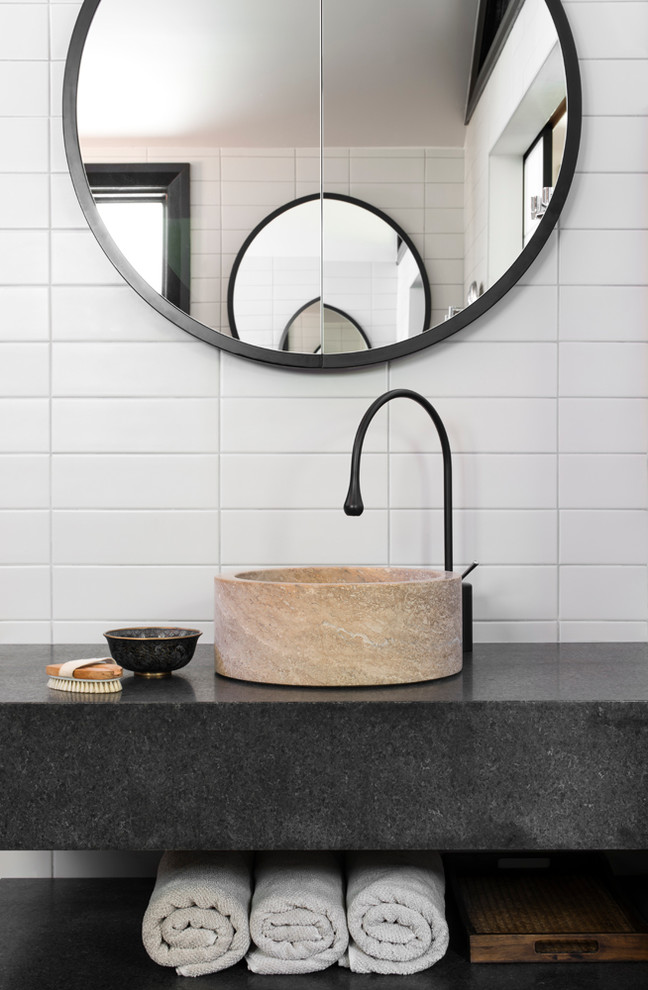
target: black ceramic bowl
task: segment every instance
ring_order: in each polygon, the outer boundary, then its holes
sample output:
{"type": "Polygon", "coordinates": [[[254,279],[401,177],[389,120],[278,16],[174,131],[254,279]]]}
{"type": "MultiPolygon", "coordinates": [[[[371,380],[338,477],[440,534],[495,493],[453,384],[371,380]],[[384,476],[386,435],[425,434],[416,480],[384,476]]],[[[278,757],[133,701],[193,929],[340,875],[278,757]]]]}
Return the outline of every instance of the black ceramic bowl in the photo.
{"type": "Polygon", "coordinates": [[[188,664],[194,653],[198,639],[202,634],[199,630],[173,627],[136,627],[110,630],[104,634],[113,659],[124,668],[144,677],[164,677],[188,664]]]}

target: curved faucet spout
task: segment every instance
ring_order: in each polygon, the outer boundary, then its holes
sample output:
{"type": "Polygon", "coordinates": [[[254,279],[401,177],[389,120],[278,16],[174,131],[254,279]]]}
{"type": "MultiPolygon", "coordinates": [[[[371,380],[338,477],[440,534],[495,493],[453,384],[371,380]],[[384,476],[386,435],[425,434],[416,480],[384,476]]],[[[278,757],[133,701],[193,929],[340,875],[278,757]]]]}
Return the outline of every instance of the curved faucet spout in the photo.
{"type": "Polygon", "coordinates": [[[424,408],[432,420],[440,440],[443,460],[444,507],[444,567],[446,571],[453,571],[452,497],[452,476],[451,453],[448,437],[443,423],[439,415],[430,402],[417,392],[406,389],[394,389],[383,394],[373,402],[364,415],[357,429],[352,451],[350,484],[343,510],[348,515],[356,516],[362,514],[364,508],[360,487],[360,463],[363,443],[367,429],[375,414],[382,406],[392,399],[401,397],[412,399],[424,408]]]}

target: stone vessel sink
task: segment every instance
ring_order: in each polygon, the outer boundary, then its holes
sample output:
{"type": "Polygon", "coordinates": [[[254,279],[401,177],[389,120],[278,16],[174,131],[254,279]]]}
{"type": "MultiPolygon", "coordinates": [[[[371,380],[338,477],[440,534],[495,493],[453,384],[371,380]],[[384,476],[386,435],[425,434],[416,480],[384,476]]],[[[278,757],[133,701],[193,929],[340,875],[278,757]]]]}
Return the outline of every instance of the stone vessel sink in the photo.
{"type": "Polygon", "coordinates": [[[461,610],[461,576],[455,573],[418,568],[384,567],[292,567],[251,571],[215,578],[215,658],[217,674],[241,680],[301,686],[352,686],[413,683],[453,675],[462,669],[461,610]]]}

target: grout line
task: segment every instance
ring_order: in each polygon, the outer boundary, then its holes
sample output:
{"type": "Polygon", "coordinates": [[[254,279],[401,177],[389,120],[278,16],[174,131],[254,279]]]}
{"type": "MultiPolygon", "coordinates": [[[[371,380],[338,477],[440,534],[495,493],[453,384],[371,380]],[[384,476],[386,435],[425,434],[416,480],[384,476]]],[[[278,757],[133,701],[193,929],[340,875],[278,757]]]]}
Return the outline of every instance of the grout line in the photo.
{"type": "MultiPolygon", "coordinates": [[[[99,338],[65,337],[59,336],[54,338],[56,343],[69,345],[92,346],[147,344],[191,347],[205,342],[192,339],[173,341],[169,340],[165,341],[148,338],[125,337],[121,338],[113,337],[99,338]]],[[[510,337],[473,340],[441,341],[442,345],[452,343],[456,347],[467,344],[485,345],[489,344],[506,345],[512,344],[535,345],[540,344],[551,345],[552,341],[544,337],[533,338],[529,337],[521,341],[512,341],[510,337]]],[[[613,341],[608,337],[565,337],[562,343],[585,344],[600,344],[617,345],[640,344],[648,347],[648,341],[643,337],[625,338],[617,336],[613,341]]],[[[26,345],[48,344],[48,339],[35,337],[30,339],[2,337],[1,344],[26,345]]],[[[18,286],[2,286],[0,288],[17,288],[18,286]]],[[[343,375],[349,373],[343,369],[339,373],[343,375]]],[[[32,286],[20,286],[28,289],[32,286]]]]}
{"type": "MultiPolygon", "coordinates": [[[[386,403],[387,423],[386,427],[387,465],[387,566],[392,566],[392,531],[391,524],[392,518],[391,491],[392,458],[391,443],[391,403],[386,403]]],[[[392,362],[387,363],[387,390],[392,390],[392,362]]]]}
{"type": "Polygon", "coordinates": [[[216,495],[217,499],[216,509],[218,514],[217,527],[218,525],[218,547],[217,570],[220,574],[222,570],[222,513],[223,491],[222,453],[223,445],[223,426],[222,395],[224,387],[225,365],[222,354],[219,358],[219,386],[218,409],[218,442],[217,465],[218,474],[216,495]]]}
{"type": "MultiPolygon", "coordinates": [[[[52,156],[52,129],[54,125],[54,119],[51,114],[52,108],[51,63],[51,42],[53,27],[53,11],[48,3],[48,76],[47,80],[48,114],[47,146],[48,164],[48,284],[47,288],[48,310],[48,384],[49,388],[48,405],[48,440],[49,444],[48,459],[49,537],[49,621],[50,643],[54,640],[54,566],[53,523],[54,519],[53,508],[53,450],[54,446],[53,429],[53,393],[54,389],[53,376],[53,295],[52,291],[53,271],[52,263],[53,241],[52,235],[53,225],[52,180],[51,168],[52,156]]],[[[53,851],[51,857],[51,875],[54,875],[53,851]]]]}
{"type": "MultiPolygon", "coordinates": [[[[170,514],[176,513],[191,514],[215,513],[218,509],[211,507],[172,507],[77,505],[54,507],[54,513],[119,514],[131,513],[170,514]]],[[[223,511],[234,512],[278,512],[301,513],[338,511],[339,506],[336,502],[323,505],[278,506],[264,504],[255,505],[223,505],[223,511]]],[[[556,511],[555,505],[506,506],[487,506],[469,503],[464,505],[454,507],[455,513],[547,513],[556,511]]],[[[573,506],[562,509],[563,512],[590,514],[614,513],[631,514],[642,513],[647,511],[640,505],[634,507],[598,506],[573,506]]],[[[367,506],[364,511],[424,512],[428,513],[441,512],[444,507],[440,504],[392,505],[387,501],[384,505],[367,506]]],[[[26,514],[31,513],[44,513],[48,508],[35,506],[26,508],[0,507],[0,516],[10,513],[26,514]]]]}
{"type": "MultiPolygon", "coordinates": [[[[495,507],[469,504],[454,508],[455,515],[478,514],[534,515],[556,513],[557,509],[552,505],[546,505],[495,507]]],[[[244,506],[226,505],[222,511],[230,513],[257,513],[261,511],[269,513],[283,512],[292,514],[321,513],[337,512],[339,507],[332,504],[327,505],[295,507],[258,505],[244,506]]],[[[608,507],[585,507],[575,506],[562,509],[563,513],[589,515],[607,515],[614,514],[626,516],[644,514],[646,510],[640,505],[628,508],[608,507]]],[[[390,511],[398,514],[419,513],[429,515],[442,513],[443,509],[441,504],[433,505],[406,505],[402,506],[372,505],[365,509],[366,513],[390,511]]],[[[135,509],[91,508],[74,509],[69,508],[56,510],[62,512],[108,513],[128,512],[133,513],[141,510],[135,509]]],[[[175,510],[155,509],[151,512],[203,512],[212,510],[199,510],[185,509],[175,510]]],[[[36,512],[40,510],[17,510],[9,509],[4,511],[13,512],[17,511],[36,512]]]]}
{"type": "MultiPolygon", "coordinates": [[[[143,394],[116,394],[96,393],[63,393],[47,396],[40,394],[5,395],[1,397],[4,401],[31,401],[50,398],[63,401],[106,402],[120,401],[127,402],[198,402],[215,403],[221,398],[218,394],[179,395],[169,395],[161,393],[143,394]]],[[[557,396],[551,393],[502,395],[456,394],[443,394],[435,392],[427,393],[438,402],[478,402],[491,401],[515,403],[522,402],[554,402],[557,396]]],[[[274,395],[252,394],[236,396],[232,395],[222,396],[223,401],[289,402],[299,400],[327,401],[333,399],[340,401],[358,402],[371,398],[362,394],[342,395],[335,393],[314,394],[274,395]]],[[[648,400],[646,393],[639,392],[625,395],[607,394],[565,394],[561,398],[572,401],[621,402],[628,401],[635,402],[648,400]]]]}
{"type": "MultiPolygon", "coordinates": [[[[75,505],[73,506],[63,506],[53,509],[57,513],[87,513],[106,513],[110,514],[131,513],[145,513],[154,515],[162,513],[166,514],[183,513],[199,514],[204,513],[215,513],[218,509],[206,507],[184,507],[180,506],[168,507],[128,506],[88,506],[75,505]]],[[[37,512],[45,510],[26,508],[24,509],[0,509],[0,516],[7,512],[37,512]]]]}
{"type": "Polygon", "coordinates": [[[324,94],[324,69],[323,48],[324,44],[323,33],[323,0],[319,0],[319,58],[318,62],[319,80],[319,148],[318,162],[319,166],[319,197],[320,228],[319,285],[319,294],[320,302],[319,311],[320,333],[320,349],[323,353],[325,347],[324,330],[324,200],[323,196],[324,184],[324,116],[323,112],[324,94]]]}
{"type": "MultiPolygon", "coordinates": [[[[560,302],[561,284],[558,280],[556,296],[556,424],[555,447],[556,469],[556,584],[556,606],[557,640],[561,642],[561,561],[560,557],[561,539],[560,473],[560,427],[561,399],[560,370],[560,302]]],[[[556,240],[557,269],[560,273],[561,229],[560,220],[557,225],[556,240]]]]}
{"type": "MultiPolygon", "coordinates": [[[[131,458],[150,457],[176,458],[180,457],[195,458],[208,458],[218,451],[193,452],[177,451],[172,452],[139,450],[121,451],[111,451],[81,450],[61,452],[66,456],[73,457],[95,456],[103,458],[118,456],[131,458]]],[[[349,450],[329,451],[298,450],[274,451],[266,449],[262,451],[223,451],[225,457],[246,458],[262,456],[302,458],[308,456],[319,458],[339,458],[348,456],[349,450]]],[[[465,451],[453,452],[453,457],[461,458],[465,457],[474,458],[485,456],[495,456],[509,458],[544,457],[554,457],[554,451],[465,451]]],[[[566,455],[576,457],[645,457],[645,451],[578,451],[566,452],[566,455]]],[[[431,450],[392,450],[392,456],[397,457],[417,456],[422,453],[441,459],[440,451],[431,450]]],[[[46,457],[47,451],[0,451],[0,457],[46,457]]],[[[383,455],[385,450],[368,450],[363,453],[363,457],[375,457],[383,455]]]]}
{"type": "MultiPolygon", "coordinates": [[[[118,292],[126,292],[131,287],[115,282],[58,282],[53,286],[57,289],[92,290],[110,290],[118,292]]],[[[646,282],[600,282],[567,281],[563,280],[559,283],[565,287],[584,288],[589,289],[593,287],[622,289],[635,288],[646,289],[646,282]]],[[[646,227],[585,228],[577,227],[563,228],[568,231],[577,230],[587,232],[607,233],[620,232],[645,233],[646,227]]],[[[550,282],[526,282],[521,279],[511,288],[547,288],[554,287],[558,284],[557,280],[550,282]]],[[[28,288],[47,287],[48,283],[44,282],[4,282],[1,287],[28,288]]],[[[45,232],[47,228],[4,228],[9,232],[45,232]]],[[[425,236],[433,236],[437,233],[441,235],[452,232],[424,232],[425,236]]],[[[463,283],[441,283],[449,285],[461,284],[463,283]]],[[[55,232],[59,232],[62,228],[56,228],[55,232]]]]}
{"type": "MultiPolygon", "coordinates": [[[[56,570],[96,570],[107,571],[150,570],[213,571],[213,564],[205,563],[165,563],[145,564],[136,562],[123,564],[92,562],[63,562],[55,564],[56,570]]],[[[646,565],[641,562],[629,563],[617,563],[613,562],[595,563],[567,563],[562,566],[568,569],[609,570],[631,569],[635,571],[645,571],[646,565]]],[[[555,562],[539,561],[509,561],[495,560],[488,563],[489,568],[542,569],[555,571],[555,562]]],[[[224,562],[222,567],[240,567],[244,566],[275,567],[287,566],[288,561],[260,562],[256,557],[248,563],[237,563],[224,562]]],[[[2,564],[1,570],[37,570],[47,566],[43,564],[2,564]]],[[[340,566],[351,562],[346,558],[320,565],[322,566],[340,566]]],[[[30,620],[13,619],[1,621],[22,622],[37,622],[44,624],[47,620],[34,619],[30,620]]],[[[420,562],[411,564],[407,562],[399,561],[397,566],[421,566],[420,562]]],[[[307,566],[312,562],[310,556],[306,562],[295,566],[307,566]]],[[[466,555],[465,562],[470,562],[472,555],[466,555]]],[[[437,564],[443,559],[441,552],[437,564]]],[[[626,621],[646,621],[642,619],[626,621]]],[[[313,565],[318,566],[318,560],[313,565]]],[[[456,564],[462,562],[457,559],[456,564]]]]}

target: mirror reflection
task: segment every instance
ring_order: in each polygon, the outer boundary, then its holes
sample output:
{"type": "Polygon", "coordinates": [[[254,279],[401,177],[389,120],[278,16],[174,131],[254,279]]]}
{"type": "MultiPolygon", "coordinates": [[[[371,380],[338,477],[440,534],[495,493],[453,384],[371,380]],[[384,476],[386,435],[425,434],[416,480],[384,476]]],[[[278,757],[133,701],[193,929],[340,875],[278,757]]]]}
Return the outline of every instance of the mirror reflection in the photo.
{"type": "MultiPolygon", "coordinates": [[[[545,0],[508,0],[509,20],[486,79],[467,116],[466,108],[483,3],[466,0],[322,0],[322,75],[320,79],[320,0],[100,0],[88,31],[78,72],[77,119],[81,155],[85,166],[111,166],[119,173],[151,163],[187,167],[190,175],[190,209],[165,221],[167,231],[188,232],[190,260],[179,272],[173,256],[162,261],[182,289],[174,303],[212,331],[275,350],[377,349],[430,329],[473,303],[473,284],[485,291],[505,275],[535,233],[550,200],[562,160],[566,114],[565,68],[556,29],[545,0]],[[339,242],[340,216],[326,198],[320,211],[321,192],[364,202],[406,234],[420,260],[410,284],[407,310],[394,292],[394,227],[387,223],[370,231],[359,207],[354,220],[365,254],[350,258],[328,249],[339,242]],[[283,232],[270,256],[281,269],[280,293],[269,300],[254,250],[237,266],[236,258],[254,230],[283,206],[313,196],[312,221],[299,219],[308,254],[283,232]],[[360,334],[321,336],[337,309],[360,334]],[[299,310],[308,334],[289,326],[299,310]],[[232,268],[237,276],[233,303],[227,306],[232,268]],[[381,254],[389,237],[390,260],[381,254]]],[[[125,214],[120,188],[115,188],[112,211],[119,202],[119,226],[110,226],[116,243],[141,276],[161,292],[157,260],[151,275],[127,240],[142,222],[125,214]]]]}
{"type": "Polygon", "coordinates": [[[290,320],[282,336],[281,349],[286,351],[306,353],[343,353],[369,349],[371,345],[361,327],[347,314],[335,307],[320,304],[320,299],[314,299],[302,307],[290,320]]]}
{"type": "Polygon", "coordinates": [[[430,291],[422,261],[407,235],[386,216],[358,200],[325,192],[323,200],[317,195],[297,200],[273,214],[252,233],[236,258],[229,282],[229,324],[233,335],[257,345],[294,351],[336,353],[381,346],[422,333],[428,324],[430,291]],[[341,333],[339,314],[345,317],[346,332],[341,333]],[[314,319],[320,329],[313,347],[314,319]],[[321,297],[324,301],[321,314],[315,299],[321,297]],[[295,314],[300,314],[298,325],[294,325],[295,314]]]}

